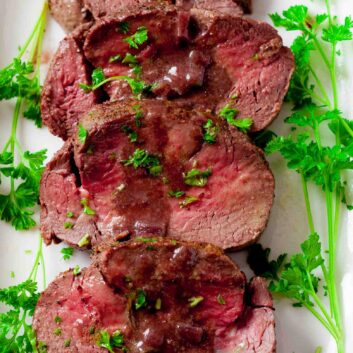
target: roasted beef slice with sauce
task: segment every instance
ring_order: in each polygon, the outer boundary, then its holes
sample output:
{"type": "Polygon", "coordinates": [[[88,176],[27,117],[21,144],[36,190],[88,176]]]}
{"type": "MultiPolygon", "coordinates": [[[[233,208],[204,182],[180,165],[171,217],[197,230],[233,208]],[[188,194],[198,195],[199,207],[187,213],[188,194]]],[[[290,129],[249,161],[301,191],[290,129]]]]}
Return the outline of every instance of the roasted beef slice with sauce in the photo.
{"type": "MultiPolygon", "coordinates": [[[[93,264],[75,276],[71,270],[62,274],[41,294],[34,316],[33,325],[39,345],[45,345],[48,353],[60,352],[68,349],[72,352],[91,353],[106,352],[106,348],[98,347],[104,332],[112,337],[120,337],[113,349],[118,352],[126,348],[128,352],[195,353],[211,352],[220,353],[273,353],[275,348],[274,320],[271,301],[268,306],[250,306],[245,298],[246,286],[245,276],[233,262],[218,248],[209,244],[183,242],[158,238],[154,238],[147,242],[143,238],[139,241],[130,241],[111,247],[106,247],[97,255],[93,264]]],[[[268,291],[263,295],[270,297],[268,291]]]]}
{"type": "MultiPolygon", "coordinates": [[[[252,131],[258,131],[266,127],[277,116],[288,88],[294,65],[293,57],[289,49],[282,46],[282,41],[275,29],[264,23],[236,16],[222,15],[216,12],[194,9],[188,12],[172,9],[163,11],[159,10],[143,11],[136,15],[124,16],[117,19],[105,19],[97,21],[89,31],[84,42],[83,55],[76,47],[75,54],[70,61],[78,65],[69,65],[60,48],[49,71],[43,94],[42,107],[45,122],[53,133],[65,138],[70,134],[70,129],[77,121],[82,108],[86,109],[92,99],[92,92],[86,93],[79,87],[79,83],[87,83],[91,69],[85,66],[85,59],[95,68],[102,68],[106,77],[123,76],[136,77],[130,65],[118,60],[112,62],[112,57],[119,55],[123,58],[128,54],[134,55],[142,69],[140,80],[152,85],[151,97],[169,99],[188,106],[211,111],[218,114],[220,110],[228,104],[237,110],[236,118],[253,118],[252,131]],[[148,40],[136,49],[130,48],[125,39],[135,33],[139,27],[146,27],[148,31],[148,40]],[[129,33],[123,33],[119,29],[122,23],[128,23],[129,33]],[[70,75],[70,79],[60,79],[58,83],[58,77],[70,75]]],[[[103,85],[109,100],[123,100],[133,96],[130,86],[124,79],[118,79],[103,85]]]]}
{"type": "Polygon", "coordinates": [[[227,13],[231,15],[240,15],[251,12],[251,0],[218,0],[214,1],[206,0],[165,0],[161,1],[155,0],[49,0],[49,8],[52,15],[59,24],[68,32],[70,32],[82,24],[91,20],[92,18],[97,19],[104,17],[114,18],[124,13],[134,12],[148,8],[162,8],[166,6],[175,4],[179,8],[187,10],[193,8],[198,8],[208,10],[218,11],[227,13]]]}
{"type": "Polygon", "coordinates": [[[81,25],[91,20],[91,14],[84,5],[82,0],[49,0],[49,9],[51,14],[56,21],[62,26],[65,31],[70,32],[72,31],[81,25]]]}
{"type": "Polygon", "coordinates": [[[262,152],[252,144],[247,136],[208,113],[181,108],[168,101],[148,100],[134,100],[98,105],[82,118],[77,132],[48,165],[42,177],[40,199],[42,208],[41,219],[42,235],[48,244],[53,240],[62,240],[72,245],[80,246],[79,240],[86,236],[93,247],[107,239],[120,239],[128,237],[167,236],[177,239],[210,242],[225,249],[230,248],[239,249],[256,241],[267,224],[274,195],[274,179],[262,152]],[[218,132],[213,144],[204,141],[205,125],[208,121],[218,132]]]}
{"type": "Polygon", "coordinates": [[[88,25],[83,25],[72,34],[63,39],[60,43],[57,51],[52,61],[43,87],[41,99],[41,110],[43,122],[47,125],[52,133],[66,140],[77,122],[79,116],[91,108],[94,104],[99,102],[99,92],[95,92],[85,93],[79,86],[80,83],[87,84],[91,81],[92,68],[84,57],[81,47],[83,38],[85,37],[88,25]]]}

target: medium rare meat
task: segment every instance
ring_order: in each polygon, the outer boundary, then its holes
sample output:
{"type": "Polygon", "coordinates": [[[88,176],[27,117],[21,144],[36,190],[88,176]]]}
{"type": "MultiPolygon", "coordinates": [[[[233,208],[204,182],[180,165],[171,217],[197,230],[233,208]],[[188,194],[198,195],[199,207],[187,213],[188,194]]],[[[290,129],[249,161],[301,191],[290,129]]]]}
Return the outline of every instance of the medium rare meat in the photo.
{"type": "Polygon", "coordinates": [[[70,352],[95,353],[107,351],[100,345],[103,333],[111,344],[114,351],[126,350],[133,353],[157,351],[163,353],[185,352],[202,353],[206,352],[225,353],[238,351],[248,353],[273,353],[275,349],[274,320],[271,306],[254,308],[245,301],[245,276],[239,269],[220,249],[208,244],[181,242],[157,238],[153,238],[148,242],[143,238],[138,241],[129,241],[113,247],[105,247],[90,267],[75,276],[71,270],[59,276],[40,297],[34,316],[33,327],[36,333],[38,344],[45,346],[48,353],[63,351],[66,347],[70,352]]]}
{"type": "MultiPolygon", "coordinates": [[[[236,110],[236,118],[249,118],[253,120],[252,131],[257,131],[266,127],[278,114],[290,81],[294,66],[293,56],[288,48],[282,46],[282,41],[275,29],[267,24],[244,18],[225,15],[210,11],[193,9],[189,12],[171,9],[163,11],[159,10],[143,11],[137,15],[124,16],[117,19],[104,19],[97,22],[90,30],[85,41],[83,53],[94,68],[102,68],[106,77],[121,76],[134,77],[133,68],[120,60],[111,60],[119,54],[122,59],[128,54],[134,55],[142,71],[139,79],[147,85],[152,85],[151,95],[156,98],[167,98],[191,107],[218,112],[228,104],[236,110]],[[148,28],[148,40],[137,48],[130,48],[125,39],[142,27],[148,28]],[[116,29],[123,23],[128,25],[128,33],[116,29]]],[[[134,96],[126,81],[121,79],[105,84],[104,88],[111,100],[122,100],[134,96]]],[[[64,115],[65,105],[58,116],[52,113],[45,121],[54,133],[64,136],[71,134],[65,130],[65,125],[56,123],[64,115]],[[56,125],[60,125],[63,131],[58,131],[56,125]]],[[[58,53],[55,67],[50,70],[49,77],[54,77],[61,66],[69,67],[58,53]]],[[[79,77],[77,69],[69,71],[75,76],[76,88],[78,82],[84,83],[88,80],[87,76],[79,77]]],[[[44,99],[42,106],[45,111],[52,111],[50,105],[56,103],[44,99]]],[[[69,126],[73,126],[75,114],[71,114],[69,126]]],[[[59,84],[65,89],[65,81],[59,84]]],[[[82,67],[83,73],[88,71],[82,67]]],[[[70,102],[70,97],[65,100],[70,102]]]]}
{"type": "Polygon", "coordinates": [[[210,242],[224,248],[241,248],[256,241],[267,223],[274,196],[274,180],[261,151],[248,140],[247,136],[208,113],[181,108],[167,101],[149,100],[117,102],[97,106],[82,118],[79,130],[73,137],[74,150],[68,143],[46,168],[41,181],[42,234],[48,244],[53,239],[67,241],[72,245],[84,236],[89,237],[89,245],[95,246],[106,239],[120,239],[128,236],[169,236],[177,239],[210,242]],[[205,127],[206,122],[214,124],[214,128],[219,131],[214,142],[210,144],[204,141],[205,127]],[[88,215],[90,224],[83,225],[88,215]]]}
{"type": "Polygon", "coordinates": [[[71,32],[82,24],[86,23],[90,20],[91,16],[89,12],[83,5],[82,0],[49,0],[49,8],[52,15],[55,19],[67,32],[71,32]]]}
{"type": "MultiPolygon", "coordinates": [[[[238,111],[237,118],[251,117],[254,122],[251,131],[257,131],[266,127],[277,115],[282,104],[294,66],[293,57],[289,49],[282,46],[282,41],[277,32],[267,24],[240,17],[221,15],[214,12],[193,9],[190,16],[184,12],[172,10],[163,12],[158,11],[127,17],[123,21],[129,23],[130,33],[134,33],[143,26],[147,28],[149,40],[138,49],[131,49],[125,40],[126,34],[116,30],[121,20],[103,20],[95,24],[89,32],[84,45],[84,54],[94,67],[103,67],[107,77],[118,75],[132,75],[129,66],[119,61],[111,62],[111,58],[119,54],[123,57],[129,52],[136,56],[142,68],[142,79],[149,84],[154,84],[153,93],[158,96],[180,101],[191,106],[218,111],[228,103],[234,105],[238,111]]],[[[118,89],[126,83],[117,80],[117,93],[109,92],[114,99],[125,99],[125,92],[118,89]]]]}
{"type": "Polygon", "coordinates": [[[60,25],[69,33],[81,25],[91,20],[91,18],[98,19],[104,17],[114,18],[124,13],[141,10],[145,8],[157,8],[174,4],[183,9],[198,8],[208,10],[218,11],[227,13],[231,15],[240,15],[251,12],[251,0],[219,0],[215,1],[205,0],[165,0],[161,1],[155,0],[49,0],[49,6],[51,14],[60,25]]]}
{"type": "Polygon", "coordinates": [[[76,124],[80,114],[87,111],[93,105],[98,102],[97,92],[86,93],[79,87],[79,83],[89,83],[92,71],[84,56],[80,48],[82,39],[87,26],[82,26],[74,34],[67,37],[61,42],[57,51],[51,63],[44,85],[41,98],[41,110],[43,122],[47,125],[52,133],[66,139],[76,124]]]}

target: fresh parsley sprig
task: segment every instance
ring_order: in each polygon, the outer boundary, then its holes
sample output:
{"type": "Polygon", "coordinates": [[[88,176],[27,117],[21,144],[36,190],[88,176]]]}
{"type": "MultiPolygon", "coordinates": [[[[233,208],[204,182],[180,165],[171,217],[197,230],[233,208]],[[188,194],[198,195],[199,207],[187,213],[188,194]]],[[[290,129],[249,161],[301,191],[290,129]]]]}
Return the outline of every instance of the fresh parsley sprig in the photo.
{"type": "Polygon", "coordinates": [[[339,96],[337,80],[337,57],[342,54],[338,47],[342,41],[352,40],[353,21],[348,16],[341,22],[331,14],[330,0],[325,0],[326,12],[314,15],[310,13],[308,7],[302,5],[292,6],[281,14],[275,13],[270,16],[275,25],[290,31],[300,31],[291,48],[295,57],[296,67],[286,99],[294,104],[294,113],[285,121],[293,126],[291,135],[272,137],[264,150],[269,154],[279,152],[287,161],[287,166],[300,174],[311,236],[301,244],[301,252],[292,256],[271,282],[270,289],[275,293],[291,299],[295,305],[305,307],[322,323],[336,341],[338,353],[344,353],[344,334],[341,315],[341,305],[336,284],[337,278],[336,260],[337,256],[337,244],[340,239],[340,225],[342,202],[347,204],[346,183],[342,171],[353,170],[353,124],[342,116],[339,107],[339,96]],[[309,187],[319,187],[325,196],[327,221],[327,252],[322,247],[320,237],[317,232],[310,199],[309,187]],[[319,71],[326,70],[330,81],[330,91],[326,89],[319,71]],[[336,142],[328,144],[322,137],[331,134],[336,142]],[[321,298],[323,292],[328,296],[329,308],[321,298]],[[313,52],[320,59],[321,65],[313,59],[313,52]],[[323,277],[321,282],[319,276],[323,277]]]}
{"type": "Polygon", "coordinates": [[[42,239],[39,238],[40,241],[34,264],[27,280],[17,285],[6,288],[0,289],[0,302],[6,305],[8,311],[0,313],[0,352],[38,352],[36,337],[31,325],[30,320],[33,315],[39,296],[38,288],[36,279],[39,267],[42,266],[44,287],[46,286],[46,281],[44,259],[42,248],[42,239]]]}
{"type": "Polygon", "coordinates": [[[38,201],[39,195],[39,183],[44,161],[46,157],[46,149],[37,152],[23,151],[17,137],[17,129],[21,112],[25,118],[33,120],[38,127],[42,125],[40,111],[40,68],[43,38],[45,29],[48,6],[46,1],[40,16],[31,34],[17,56],[10,65],[0,70],[0,101],[16,98],[16,102],[13,116],[11,133],[0,154],[0,183],[2,187],[0,194],[0,219],[10,223],[18,230],[29,229],[36,224],[33,218],[34,208],[38,201]],[[23,62],[22,58],[33,41],[33,44],[28,62],[23,62]]]}

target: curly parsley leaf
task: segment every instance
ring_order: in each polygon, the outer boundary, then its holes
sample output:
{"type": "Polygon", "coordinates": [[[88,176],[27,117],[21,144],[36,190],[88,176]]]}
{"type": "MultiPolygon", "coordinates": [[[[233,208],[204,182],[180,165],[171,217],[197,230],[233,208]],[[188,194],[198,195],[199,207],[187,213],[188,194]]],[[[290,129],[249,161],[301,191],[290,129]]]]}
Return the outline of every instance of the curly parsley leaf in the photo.
{"type": "Polygon", "coordinates": [[[353,39],[352,29],[353,27],[353,22],[351,18],[352,17],[346,17],[343,24],[336,24],[334,23],[328,26],[328,28],[324,28],[322,32],[322,39],[327,42],[334,44],[336,44],[339,42],[344,41],[348,41],[353,39]]]}
{"type": "Polygon", "coordinates": [[[223,107],[219,114],[220,117],[226,120],[228,124],[236,127],[241,131],[245,133],[249,131],[254,121],[250,118],[236,118],[238,111],[236,108],[232,107],[228,104],[224,107],[223,107]]]}
{"type": "Polygon", "coordinates": [[[208,119],[206,123],[203,126],[204,132],[203,137],[204,141],[210,144],[214,144],[216,142],[217,136],[220,130],[219,126],[218,126],[210,119],[208,119]]]}
{"type": "Polygon", "coordinates": [[[140,45],[141,45],[147,41],[148,39],[148,32],[147,28],[142,26],[143,27],[139,27],[134,34],[129,37],[125,38],[124,41],[125,42],[129,44],[130,48],[138,49],[140,45]]]}
{"type": "Polygon", "coordinates": [[[122,162],[124,166],[132,166],[136,169],[138,168],[142,168],[146,169],[149,173],[150,174],[154,176],[158,176],[162,171],[162,166],[160,165],[160,161],[158,156],[151,154],[145,150],[144,150],[137,148],[134,152],[127,160],[123,160],[122,162]]]}
{"type": "Polygon", "coordinates": [[[209,176],[210,177],[212,173],[212,172],[210,168],[206,170],[202,171],[197,169],[193,169],[183,174],[184,183],[187,185],[192,186],[203,187],[207,184],[209,176]]]}

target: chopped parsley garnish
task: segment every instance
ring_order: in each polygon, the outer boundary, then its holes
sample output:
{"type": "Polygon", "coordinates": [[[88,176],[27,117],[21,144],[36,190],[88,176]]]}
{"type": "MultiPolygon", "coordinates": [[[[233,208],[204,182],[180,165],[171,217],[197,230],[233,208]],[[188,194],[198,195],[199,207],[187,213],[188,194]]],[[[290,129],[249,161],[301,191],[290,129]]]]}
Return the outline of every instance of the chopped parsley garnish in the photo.
{"type": "Polygon", "coordinates": [[[138,138],[138,136],[137,132],[133,130],[130,126],[124,125],[121,128],[122,131],[127,135],[131,142],[136,142],[138,138]]]}
{"type": "Polygon", "coordinates": [[[62,322],[62,318],[58,316],[55,316],[54,320],[56,324],[57,323],[58,324],[62,322]]]}
{"type": "Polygon", "coordinates": [[[141,105],[135,105],[132,107],[135,112],[135,123],[137,127],[141,127],[142,126],[141,119],[143,117],[143,113],[141,109],[141,105]]]}
{"type": "Polygon", "coordinates": [[[80,240],[78,243],[79,248],[80,247],[84,247],[90,245],[91,241],[91,238],[89,234],[85,234],[80,240]]]}
{"type": "Polygon", "coordinates": [[[138,63],[138,61],[135,55],[133,55],[130,53],[126,53],[126,54],[123,60],[122,59],[122,63],[126,64],[137,65],[138,63]]]}
{"type": "Polygon", "coordinates": [[[67,212],[66,216],[68,217],[66,218],[73,218],[74,217],[74,213],[72,212],[67,212]]]}
{"type": "Polygon", "coordinates": [[[100,330],[98,334],[98,338],[96,343],[98,347],[104,348],[108,350],[111,353],[115,353],[114,348],[124,348],[124,337],[121,331],[119,330],[115,331],[112,335],[111,337],[107,330],[100,330]]]}
{"type": "Polygon", "coordinates": [[[69,260],[72,256],[74,252],[74,249],[70,247],[66,247],[66,248],[61,249],[61,254],[63,255],[63,259],[65,260],[69,260]]]}
{"type": "Polygon", "coordinates": [[[188,299],[189,304],[189,308],[190,306],[191,308],[195,307],[201,303],[204,299],[202,296],[198,296],[196,297],[192,297],[188,299]]]}
{"type": "Polygon", "coordinates": [[[236,127],[241,131],[245,133],[249,131],[254,121],[250,118],[235,119],[238,113],[237,109],[232,107],[228,104],[224,107],[223,107],[219,114],[219,116],[226,120],[228,124],[236,127]]]}
{"type": "Polygon", "coordinates": [[[162,305],[162,301],[161,298],[158,298],[156,301],[155,305],[155,309],[157,310],[161,310],[162,305]]]}
{"type": "Polygon", "coordinates": [[[109,62],[110,63],[117,62],[115,61],[120,61],[122,60],[122,56],[120,54],[116,54],[118,55],[112,56],[110,57],[109,62]]]}
{"type": "Polygon", "coordinates": [[[171,190],[168,192],[168,196],[176,198],[179,198],[185,195],[185,192],[180,190],[171,190]]]}
{"type": "Polygon", "coordinates": [[[86,140],[88,133],[86,129],[81,125],[83,124],[79,124],[78,127],[78,138],[80,142],[84,144],[86,140]]]}
{"type": "Polygon", "coordinates": [[[138,310],[142,308],[147,306],[146,293],[141,289],[139,289],[136,294],[136,297],[134,302],[134,306],[135,310],[138,310]]]}
{"type": "Polygon", "coordinates": [[[80,274],[81,272],[80,266],[78,265],[76,265],[73,269],[73,275],[76,276],[80,274]]]}
{"type": "Polygon", "coordinates": [[[67,348],[71,346],[71,339],[66,339],[64,342],[64,347],[67,348]]]}
{"type": "Polygon", "coordinates": [[[67,229],[72,229],[74,225],[74,223],[70,222],[65,222],[64,224],[64,228],[67,229]]]}
{"type": "Polygon", "coordinates": [[[153,243],[158,242],[158,239],[151,237],[137,237],[133,240],[145,243],[153,243]]]}
{"type": "Polygon", "coordinates": [[[217,302],[222,305],[225,305],[226,303],[226,302],[222,295],[220,294],[218,294],[217,298],[217,302]]]}
{"type": "Polygon", "coordinates": [[[197,169],[193,169],[183,174],[184,183],[187,185],[192,186],[203,187],[207,184],[209,176],[213,173],[209,167],[207,170],[203,171],[197,169]]]}
{"type": "Polygon", "coordinates": [[[141,45],[147,41],[148,39],[148,31],[146,27],[139,27],[135,33],[129,37],[125,38],[124,41],[124,42],[128,43],[131,48],[138,49],[140,45],[141,45]]]}
{"type": "Polygon", "coordinates": [[[42,341],[39,341],[38,344],[38,352],[41,353],[47,353],[47,349],[48,347],[46,343],[42,341]]]}
{"type": "Polygon", "coordinates": [[[142,168],[146,169],[149,173],[150,174],[154,176],[158,176],[162,171],[162,167],[160,164],[159,158],[153,154],[149,154],[146,150],[136,149],[133,154],[126,160],[123,160],[122,162],[124,166],[132,166],[136,169],[138,168],[142,168]]]}
{"type": "Polygon", "coordinates": [[[186,195],[185,199],[183,201],[179,202],[179,204],[180,208],[184,208],[191,204],[192,204],[198,201],[199,200],[198,197],[190,195],[186,195]]]}
{"type": "Polygon", "coordinates": [[[118,26],[118,31],[124,34],[127,34],[129,31],[129,24],[126,22],[120,22],[118,26]]]}
{"type": "Polygon", "coordinates": [[[205,129],[203,137],[204,141],[210,144],[214,144],[216,142],[217,136],[220,130],[219,126],[215,125],[215,123],[210,119],[208,119],[206,123],[203,125],[204,131],[205,129]]]}
{"type": "Polygon", "coordinates": [[[82,200],[81,198],[81,205],[84,206],[83,212],[88,215],[94,215],[97,213],[92,209],[90,208],[88,204],[88,200],[87,198],[83,198],[82,200]]]}
{"type": "Polygon", "coordinates": [[[62,333],[62,329],[61,328],[57,328],[54,330],[54,334],[57,336],[60,336],[62,333]]]}

